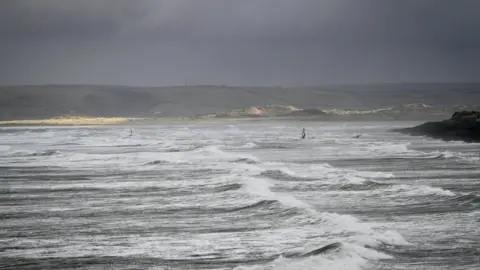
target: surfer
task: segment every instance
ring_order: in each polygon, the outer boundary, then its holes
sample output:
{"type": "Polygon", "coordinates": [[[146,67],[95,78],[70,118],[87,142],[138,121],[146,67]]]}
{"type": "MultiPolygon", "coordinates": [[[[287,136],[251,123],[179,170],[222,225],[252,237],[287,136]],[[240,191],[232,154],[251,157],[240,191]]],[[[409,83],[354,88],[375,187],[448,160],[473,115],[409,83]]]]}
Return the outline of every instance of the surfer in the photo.
{"type": "Polygon", "coordinates": [[[353,138],[357,138],[357,139],[362,135],[358,134],[353,138]]]}
{"type": "Polygon", "coordinates": [[[133,134],[133,129],[130,129],[130,138],[133,134]]]}
{"type": "Polygon", "coordinates": [[[302,134],[301,138],[304,139],[305,139],[306,135],[305,128],[303,128],[302,133],[302,134]]]}

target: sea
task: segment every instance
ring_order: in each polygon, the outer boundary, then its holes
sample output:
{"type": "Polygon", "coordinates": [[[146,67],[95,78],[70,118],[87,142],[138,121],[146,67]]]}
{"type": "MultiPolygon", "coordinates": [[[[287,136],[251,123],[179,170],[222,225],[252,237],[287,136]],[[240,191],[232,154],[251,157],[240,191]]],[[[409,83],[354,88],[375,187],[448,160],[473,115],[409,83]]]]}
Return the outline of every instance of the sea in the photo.
{"type": "Polygon", "coordinates": [[[480,144],[451,142],[390,132],[392,128],[415,126],[418,122],[345,122],[281,121],[235,122],[225,122],[89,127],[2,127],[0,131],[0,269],[330,269],[480,269],[480,144]],[[306,128],[306,139],[301,139],[302,128],[306,128]]]}

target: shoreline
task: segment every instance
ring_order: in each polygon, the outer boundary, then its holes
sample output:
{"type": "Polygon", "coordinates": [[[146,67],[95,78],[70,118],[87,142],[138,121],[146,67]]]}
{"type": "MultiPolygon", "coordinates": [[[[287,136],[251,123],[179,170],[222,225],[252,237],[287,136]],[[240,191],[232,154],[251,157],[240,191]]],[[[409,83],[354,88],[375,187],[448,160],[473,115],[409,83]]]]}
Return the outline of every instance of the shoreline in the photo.
{"type": "Polygon", "coordinates": [[[30,120],[16,120],[0,121],[0,127],[99,127],[133,125],[173,124],[206,123],[235,122],[248,122],[257,121],[260,119],[254,118],[222,119],[200,118],[178,117],[152,118],[126,118],[120,117],[74,117],[72,118],[46,119],[30,120]]]}
{"type": "Polygon", "coordinates": [[[60,118],[41,119],[31,120],[14,120],[0,121],[0,126],[45,126],[50,125],[57,126],[66,126],[89,125],[108,125],[124,123],[129,122],[134,120],[134,118],[114,117],[62,117],[60,118]]]}
{"type": "Polygon", "coordinates": [[[460,112],[455,112],[450,119],[432,122],[426,122],[416,126],[391,130],[393,132],[397,132],[414,136],[424,136],[445,141],[463,141],[469,143],[480,143],[480,112],[472,111],[462,111],[460,112]]]}
{"type": "Polygon", "coordinates": [[[403,122],[418,122],[418,120],[410,119],[365,119],[352,117],[330,118],[326,118],[314,116],[306,116],[284,117],[276,116],[278,117],[250,117],[228,118],[205,118],[183,117],[145,118],[101,117],[82,117],[62,118],[31,120],[18,120],[0,121],[0,128],[10,127],[14,128],[23,127],[36,127],[40,128],[45,127],[101,127],[124,126],[153,125],[192,124],[236,123],[274,121],[291,121],[300,122],[307,121],[330,122],[394,122],[398,123],[403,122]]]}

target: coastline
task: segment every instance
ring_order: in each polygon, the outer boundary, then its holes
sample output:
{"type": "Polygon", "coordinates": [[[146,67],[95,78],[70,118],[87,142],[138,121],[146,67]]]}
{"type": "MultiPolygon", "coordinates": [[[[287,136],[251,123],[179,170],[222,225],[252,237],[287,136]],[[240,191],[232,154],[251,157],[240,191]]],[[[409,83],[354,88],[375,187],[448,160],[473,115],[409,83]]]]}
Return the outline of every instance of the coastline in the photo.
{"type": "Polygon", "coordinates": [[[105,125],[122,124],[130,122],[135,120],[134,118],[112,117],[63,117],[61,118],[42,119],[30,120],[14,120],[0,121],[0,126],[8,126],[12,127],[21,126],[71,126],[94,125],[105,125]]]}
{"type": "Polygon", "coordinates": [[[428,122],[412,127],[390,130],[393,132],[398,132],[414,136],[425,136],[446,141],[463,141],[469,143],[480,143],[480,113],[475,111],[468,112],[464,111],[454,113],[451,118],[446,120],[433,122],[428,122]],[[460,114],[460,117],[455,115],[460,114]]]}
{"type": "MultiPolygon", "coordinates": [[[[179,117],[144,118],[109,117],[63,117],[61,118],[26,120],[14,120],[0,121],[0,127],[93,127],[127,125],[142,125],[165,124],[178,124],[201,123],[220,123],[247,122],[258,121],[261,119],[255,118],[226,118],[222,119],[214,118],[201,118],[179,117]]],[[[263,120],[268,120],[264,118],[263,120]]]]}
{"type": "Polygon", "coordinates": [[[389,119],[346,117],[341,117],[327,118],[320,116],[268,116],[264,117],[216,117],[212,118],[206,117],[159,117],[151,118],[147,117],[143,118],[111,117],[65,117],[48,119],[24,120],[14,120],[0,121],[0,128],[10,127],[14,128],[23,127],[96,127],[127,126],[150,125],[201,124],[206,124],[223,123],[227,124],[234,123],[246,123],[274,121],[301,122],[307,121],[330,122],[410,122],[415,120],[407,119],[389,119]]]}

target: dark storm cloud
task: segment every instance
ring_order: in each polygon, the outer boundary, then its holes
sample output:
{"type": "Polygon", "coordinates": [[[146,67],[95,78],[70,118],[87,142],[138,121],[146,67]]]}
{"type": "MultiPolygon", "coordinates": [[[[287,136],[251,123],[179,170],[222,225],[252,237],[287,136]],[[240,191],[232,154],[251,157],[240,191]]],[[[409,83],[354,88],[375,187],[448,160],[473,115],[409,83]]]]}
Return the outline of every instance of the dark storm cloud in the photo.
{"type": "Polygon", "coordinates": [[[0,21],[0,32],[2,36],[13,38],[45,38],[82,37],[94,37],[111,35],[126,21],[135,19],[139,16],[143,16],[143,5],[131,5],[132,1],[94,1],[90,0],[74,1],[69,0],[63,1],[56,1],[48,0],[44,1],[26,0],[6,0],[0,2],[0,8],[1,12],[0,21]]]}
{"type": "Polygon", "coordinates": [[[322,81],[415,80],[438,78],[465,79],[479,71],[480,63],[476,52],[480,46],[480,15],[480,2],[473,0],[454,1],[444,0],[329,0],[244,0],[240,1],[218,0],[135,0],[2,0],[0,4],[0,38],[4,41],[1,55],[12,68],[0,67],[1,71],[22,81],[22,76],[13,71],[24,67],[38,78],[61,81],[70,76],[87,83],[91,80],[102,81],[97,75],[92,75],[86,67],[93,63],[107,74],[105,82],[113,83],[131,70],[118,66],[138,66],[145,70],[164,70],[164,79],[143,74],[131,78],[134,83],[157,84],[168,81],[178,84],[182,80],[164,63],[174,64],[176,72],[187,73],[197,82],[226,82],[251,84],[272,83],[318,83],[322,81]],[[52,72],[42,75],[34,72],[39,61],[52,72]],[[68,74],[61,64],[68,57],[72,72],[68,74]]]}
{"type": "Polygon", "coordinates": [[[1,34],[5,37],[97,37],[128,36],[143,38],[168,38],[171,33],[179,37],[244,40],[252,39],[267,40],[304,40],[330,42],[356,42],[365,43],[409,41],[423,43],[437,42],[460,43],[470,41],[478,42],[478,34],[480,2],[472,0],[457,1],[427,0],[420,1],[362,0],[332,0],[328,1],[308,0],[299,1],[283,0],[246,0],[242,1],[212,0],[193,1],[189,0],[173,0],[167,1],[149,0],[145,1],[113,0],[84,0],[80,1],[68,0],[5,0],[0,3],[1,34]]]}

